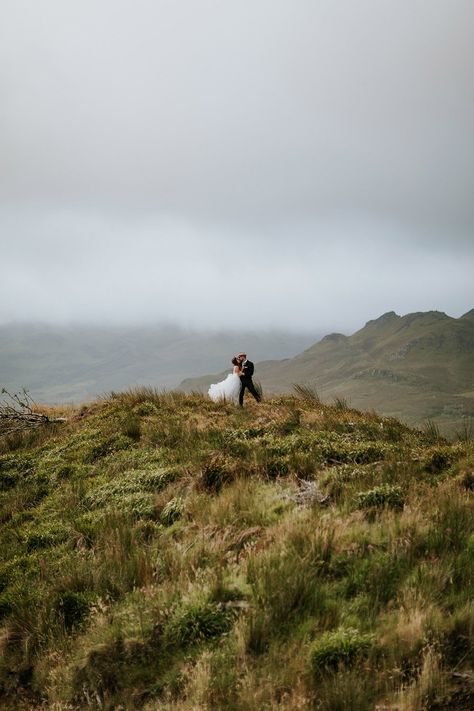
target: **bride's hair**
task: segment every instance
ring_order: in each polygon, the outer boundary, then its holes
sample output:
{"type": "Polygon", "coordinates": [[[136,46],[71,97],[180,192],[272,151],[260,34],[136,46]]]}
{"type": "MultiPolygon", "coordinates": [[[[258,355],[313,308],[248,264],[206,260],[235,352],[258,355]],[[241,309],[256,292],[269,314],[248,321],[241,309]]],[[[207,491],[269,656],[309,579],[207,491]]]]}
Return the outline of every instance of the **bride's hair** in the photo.
{"type": "Polygon", "coordinates": [[[233,365],[238,366],[236,365],[240,365],[239,361],[238,361],[237,357],[233,357],[231,361],[233,365]]]}

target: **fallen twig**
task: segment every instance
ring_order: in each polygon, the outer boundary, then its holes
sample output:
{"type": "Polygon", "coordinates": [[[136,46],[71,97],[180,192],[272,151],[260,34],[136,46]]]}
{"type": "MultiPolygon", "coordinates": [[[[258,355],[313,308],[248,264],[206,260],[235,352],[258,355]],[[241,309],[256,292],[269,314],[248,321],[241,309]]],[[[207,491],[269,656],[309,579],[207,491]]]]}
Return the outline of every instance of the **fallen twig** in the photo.
{"type": "Polygon", "coordinates": [[[1,393],[4,397],[0,402],[0,415],[1,435],[7,435],[36,428],[53,423],[65,422],[68,418],[60,417],[51,417],[43,413],[38,412],[34,409],[37,405],[24,387],[20,393],[11,393],[2,387],[1,393]]]}
{"type": "Polygon", "coordinates": [[[299,488],[295,493],[285,493],[282,498],[285,498],[293,501],[301,506],[310,506],[317,503],[322,506],[326,506],[330,504],[330,496],[323,493],[320,489],[316,481],[312,480],[310,481],[302,479],[295,475],[299,488]]]}

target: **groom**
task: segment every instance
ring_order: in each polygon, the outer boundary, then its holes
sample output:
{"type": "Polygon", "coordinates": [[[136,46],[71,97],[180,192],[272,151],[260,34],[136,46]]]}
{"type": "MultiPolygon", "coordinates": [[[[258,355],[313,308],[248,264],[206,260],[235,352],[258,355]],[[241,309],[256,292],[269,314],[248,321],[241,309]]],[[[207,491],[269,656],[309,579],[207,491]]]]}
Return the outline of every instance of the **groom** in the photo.
{"type": "Polygon", "coordinates": [[[244,394],[247,388],[257,402],[260,402],[261,398],[253,383],[252,378],[254,371],[254,365],[251,361],[247,359],[247,355],[244,353],[240,353],[237,357],[241,367],[241,375],[240,373],[241,384],[239,396],[239,404],[242,408],[243,404],[244,394]]]}

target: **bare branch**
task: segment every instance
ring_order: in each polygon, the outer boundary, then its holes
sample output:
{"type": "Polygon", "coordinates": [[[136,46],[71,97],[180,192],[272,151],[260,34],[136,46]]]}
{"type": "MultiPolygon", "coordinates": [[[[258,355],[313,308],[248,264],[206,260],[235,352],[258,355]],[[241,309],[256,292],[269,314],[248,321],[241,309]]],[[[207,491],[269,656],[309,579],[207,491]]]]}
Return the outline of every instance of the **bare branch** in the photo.
{"type": "Polygon", "coordinates": [[[52,418],[45,414],[35,411],[36,404],[24,387],[20,393],[11,393],[3,387],[0,394],[7,397],[0,398],[0,435],[7,435],[22,431],[33,429],[52,423],[65,422],[67,418],[52,418]]]}

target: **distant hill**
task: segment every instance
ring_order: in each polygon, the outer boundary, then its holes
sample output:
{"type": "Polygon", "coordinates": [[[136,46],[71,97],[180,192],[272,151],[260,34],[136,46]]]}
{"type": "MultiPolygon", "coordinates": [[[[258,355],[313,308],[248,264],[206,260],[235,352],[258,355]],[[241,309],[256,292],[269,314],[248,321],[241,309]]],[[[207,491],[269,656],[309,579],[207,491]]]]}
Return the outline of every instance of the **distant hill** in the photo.
{"type": "Polygon", "coordinates": [[[152,385],[160,389],[174,387],[186,376],[198,375],[223,368],[233,353],[247,347],[257,359],[282,358],[293,356],[313,343],[317,334],[292,334],[281,332],[227,332],[221,331],[205,332],[186,330],[171,326],[125,327],[92,327],[80,326],[60,327],[41,324],[16,324],[0,326],[0,385],[14,391],[25,386],[36,400],[46,403],[81,401],[111,391],[142,384],[152,385]]]}
{"type": "MultiPolygon", "coordinates": [[[[369,323],[351,336],[335,333],[329,335],[295,357],[283,360],[266,361],[258,364],[256,376],[267,393],[290,392],[294,383],[306,384],[317,389],[323,400],[330,401],[336,397],[346,398],[354,407],[365,409],[373,408],[385,414],[400,418],[413,425],[429,418],[446,428],[459,426],[464,418],[474,416],[474,309],[457,319],[436,311],[413,313],[401,317],[392,311],[369,323]]],[[[184,390],[206,390],[210,383],[222,378],[220,373],[205,378],[185,380],[181,385],[184,390]]]]}

